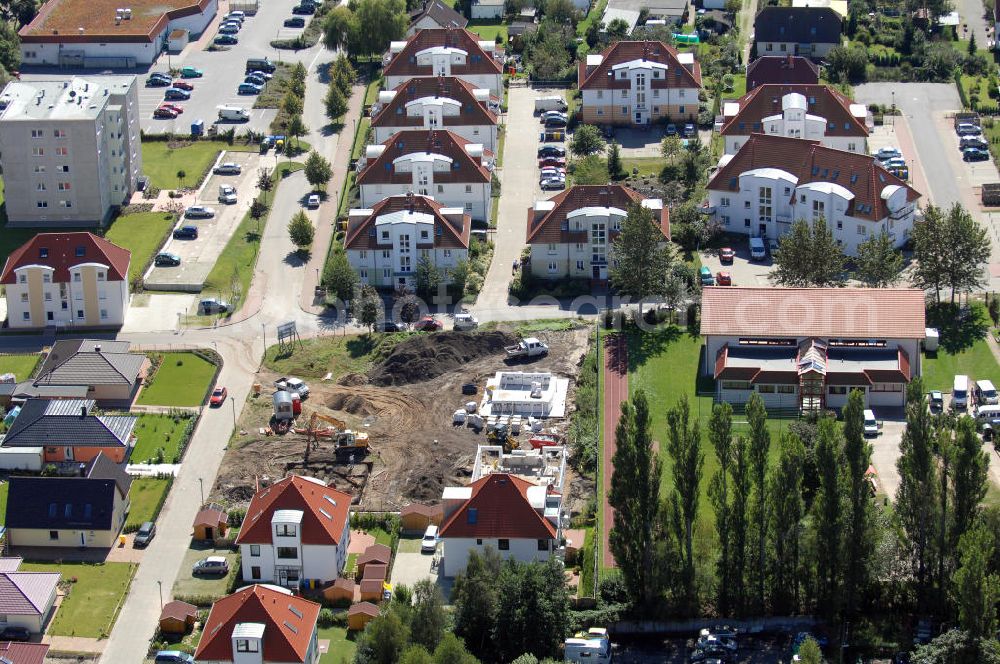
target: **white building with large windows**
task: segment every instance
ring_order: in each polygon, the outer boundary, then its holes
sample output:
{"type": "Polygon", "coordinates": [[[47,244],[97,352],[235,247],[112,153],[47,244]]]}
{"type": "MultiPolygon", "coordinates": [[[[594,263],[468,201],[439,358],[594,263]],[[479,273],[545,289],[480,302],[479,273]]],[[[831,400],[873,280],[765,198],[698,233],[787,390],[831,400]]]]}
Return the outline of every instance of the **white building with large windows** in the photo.
{"type": "Polygon", "coordinates": [[[906,242],[915,219],[920,194],[904,181],[886,171],[874,157],[825,147],[817,141],[753,133],[735,155],[723,155],[719,167],[708,183],[708,211],[724,231],[777,240],[789,231],[794,221],[823,219],[846,254],[856,256],[858,244],[884,231],[898,248],[906,242]]]}
{"type": "Polygon", "coordinates": [[[357,272],[362,283],[382,288],[413,288],[417,263],[426,256],[439,271],[445,283],[450,283],[452,270],[463,260],[468,258],[471,224],[471,216],[462,208],[449,208],[427,196],[408,194],[388,197],[369,209],[350,209],[345,244],[348,261],[357,272]]]}
{"type": "Polygon", "coordinates": [[[383,57],[383,74],[387,89],[394,89],[411,78],[453,76],[468,82],[477,89],[489,89],[494,96],[503,96],[502,65],[505,51],[492,40],[483,40],[465,28],[449,27],[421,29],[405,41],[395,41],[390,44],[389,52],[383,57]]]}

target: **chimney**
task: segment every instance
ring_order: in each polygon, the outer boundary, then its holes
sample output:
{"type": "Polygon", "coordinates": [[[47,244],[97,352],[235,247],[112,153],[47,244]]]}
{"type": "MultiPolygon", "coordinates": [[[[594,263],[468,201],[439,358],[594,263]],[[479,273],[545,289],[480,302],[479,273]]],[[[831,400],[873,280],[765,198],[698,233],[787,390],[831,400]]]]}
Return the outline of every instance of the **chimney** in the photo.
{"type": "Polygon", "coordinates": [[[82,404],[80,408],[81,408],[81,418],[85,418],[87,415],[87,408],[86,404],[82,404]]]}
{"type": "Polygon", "coordinates": [[[101,348],[102,348],[100,344],[96,344],[95,347],[95,352],[101,353],[101,348]]]}
{"type": "Polygon", "coordinates": [[[79,463],[78,468],[80,478],[81,477],[86,477],[86,464],[84,463],[79,463]]]}

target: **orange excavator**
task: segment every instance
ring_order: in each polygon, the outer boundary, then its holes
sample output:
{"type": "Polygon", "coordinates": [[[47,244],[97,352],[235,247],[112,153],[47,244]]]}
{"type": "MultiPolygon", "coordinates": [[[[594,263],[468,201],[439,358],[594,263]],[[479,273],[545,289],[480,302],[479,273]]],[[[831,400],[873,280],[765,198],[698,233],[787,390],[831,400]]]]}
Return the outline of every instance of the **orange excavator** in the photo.
{"type": "Polygon", "coordinates": [[[367,454],[369,447],[369,437],[367,433],[351,431],[344,421],[314,411],[310,416],[307,427],[296,427],[294,432],[308,435],[307,444],[307,456],[309,450],[318,447],[320,437],[334,441],[336,454],[345,454],[356,453],[367,454]],[[317,428],[317,424],[320,419],[332,426],[317,428]]]}

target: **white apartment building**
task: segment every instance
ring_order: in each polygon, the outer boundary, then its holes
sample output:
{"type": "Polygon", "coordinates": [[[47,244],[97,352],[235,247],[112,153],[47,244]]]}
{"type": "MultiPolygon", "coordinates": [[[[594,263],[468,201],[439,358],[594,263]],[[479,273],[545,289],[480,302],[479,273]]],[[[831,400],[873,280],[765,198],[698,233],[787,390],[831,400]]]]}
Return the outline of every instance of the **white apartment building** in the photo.
{"type": "Polygon", "coordinates": [[[735,154],[753,133],[757,133],[815,140],[832,149],[867,154],[867,139],[874,126],[872,115],[864,104],[859,104],[827,85],[786,85],[768,84],[756,87],[738,100],[724,103],[721,132],[724,138],[724,154],[735,154]]]}
{"type": "Polygon", "coordinates": [[[381,144],[367,146],[364,159],[359,161],[359,173],[356,180],[360,190],[361,206],[372,209],[376,203],[390,196],[404,195],[411,192],[419,196],[431,196],[438,202],[450,208],[461,208],[474,219],[485,220],[490,216],[494,154],[480,143],[472,143],[449,131],[408,130],[397,133],[381,144]]]}
{"type": "Polygon", "coordinates": [[[0,281],[5,289],[9,327],[27,329],[48,327],[121,327],[129,302],[128,273],[131,255],[129,251],[88,232],[40,233],[10,254],[4,267],[0,281]]]}
{"type": "Polygon", "coordinates": [[[576,185],[547,200],[539,200],[529,209],[526,242],[531,250],[531,272],[537,278],[554,280],[566,277],[590,279],[600,282],[607,280],[609,267],[613,262],[610,252],[630,205],[640,205],[653,211],[654,218],[658,221],[665,242],[670,239],[669,210],[660,199],[647,199],[637,192],[623,185],[576,185]]]}
{"type": "Polygon", "coordinates": [[[418,263],[426,256],[439,271],[445,284],[451,282],[451,271],[463,260],[467,260],[472,218],[463,208],[448,208],[430,197],[408,194],[392,196],[380,201],[371,209],[351,209],[349,214],[345,248],[349,262],[357,272],[362,283],[382,288],[397,288],[412,289],[415,285],[415,271],[418,263]]]}
{"type": "Polygon", "coordinates": [[[11,227],[73,227],[103,225],[109,222],[115,209],[129,200],[142,169],[137,85],[135,76],[100,76],[96,77],[76,77],[54,81],[10,82],[0,94],[0,161],[4,177],[7,216],[11,227]]]}
{"type": "Polygon", "coordinates": [[[469,82],[475,89],[489,89],[492,95],[499,97],[503,95],[502,76],[503,48],[497,47],[493,40],[480,40],[477,35],[463,28],[429,28],[418,31],[406,41],[391,42],[389,51],[383,58],[383,75],[387,89],[394,89],[411,78],[426,77],[455,76],[469,82]]]}
{"type": "Polygon", "coordinates": [[[799,218],[810,221],[822,218],[847,255],[856,255],[858,245],[873,236],[885,231],[898,248],[906,242],[915,219],[920,194],[905,182],[888,172],[871,156],[831,149],[815,141],[754,133],[735,155],[724,155],[708,186],[708,211],[725,231],[779,240],[799,218]]]}
{"type": "Polygon", "coordinates": [[[473,143],[482,143],[486,149],[496,152],[497,146],[498,123],[500,108],[500,99],[490,94],[488,89],[476,89],[466,81],[453,77],[429,77],[411,79],[392,90],[379,92],[378,103],[372,109],[372,127],[375,143],[386,142],[395,133],[409,129],[447,130],[473,143]]]}

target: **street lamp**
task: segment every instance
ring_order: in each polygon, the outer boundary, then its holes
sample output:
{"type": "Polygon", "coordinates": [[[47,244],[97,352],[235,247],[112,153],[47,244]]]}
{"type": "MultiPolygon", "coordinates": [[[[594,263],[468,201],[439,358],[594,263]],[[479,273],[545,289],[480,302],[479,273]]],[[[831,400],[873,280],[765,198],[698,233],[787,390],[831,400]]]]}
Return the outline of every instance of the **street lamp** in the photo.
{"type": "Polygon", "coordinates": [[[230,399],[232,410],[233,417],[234,431],[236,431],[237,424],[235,408],[235,398],[231,396],[230,399]]]}
{"type": "Polygon", "coordinates": [[[159,596],[159,601],[161,612],[163,608],[162,591],[162,580],[157,580],[159,596]]]}
{"type": "Polygon", "coordinates": [[[204,506],[205,504],[203,485],[203,478],[199,477],[200,492],[201,500],[201,505],[204,506]]]}

